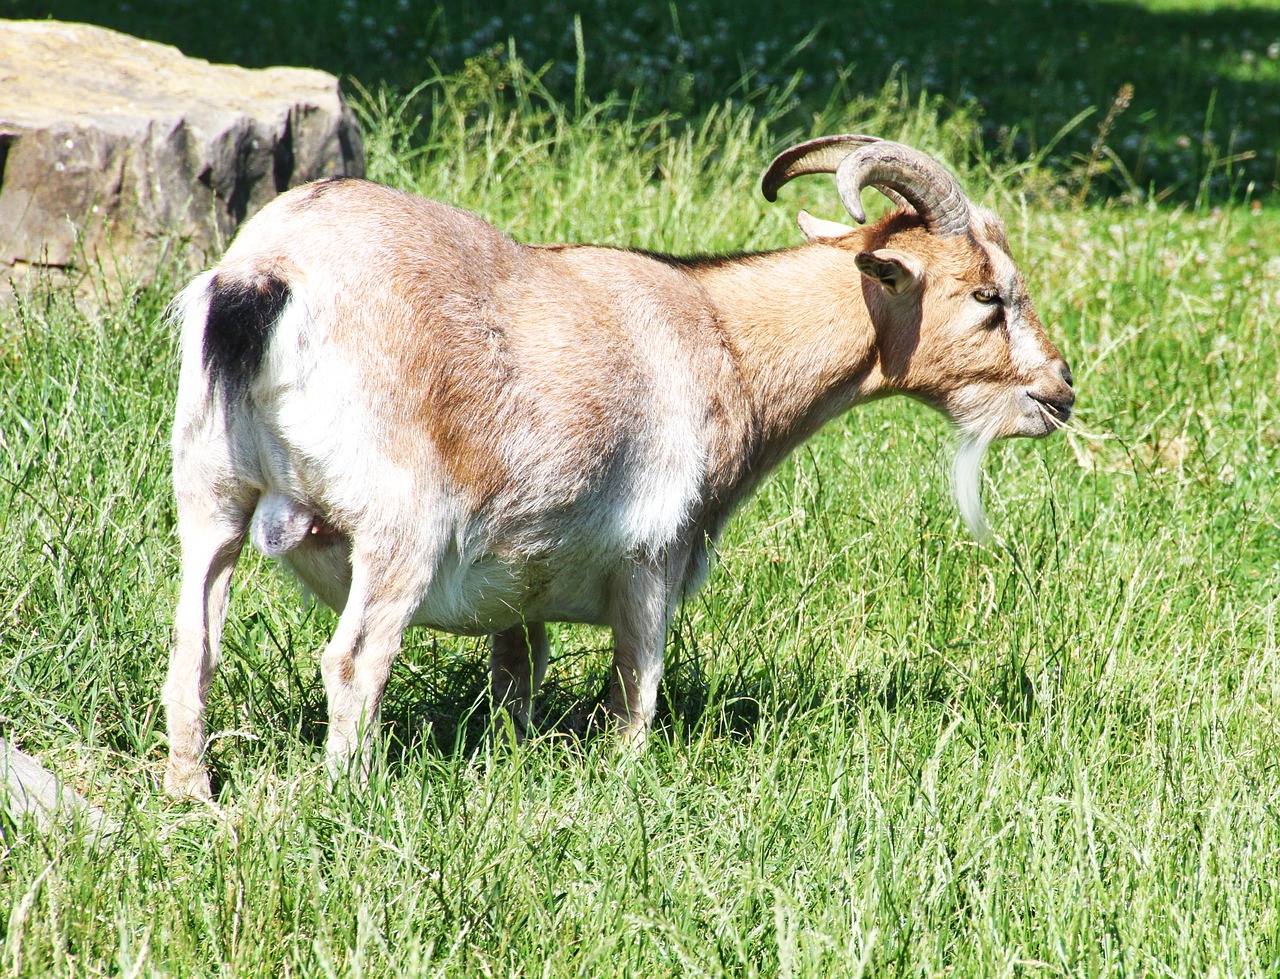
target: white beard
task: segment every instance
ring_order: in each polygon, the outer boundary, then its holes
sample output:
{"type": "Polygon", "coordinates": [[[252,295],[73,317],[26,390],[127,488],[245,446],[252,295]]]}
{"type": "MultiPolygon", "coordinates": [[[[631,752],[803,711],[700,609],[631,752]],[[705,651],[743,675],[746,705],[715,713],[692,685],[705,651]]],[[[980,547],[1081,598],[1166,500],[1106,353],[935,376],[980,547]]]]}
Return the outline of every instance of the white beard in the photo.
{"type": "Polygon", "coordinates": [[[971,534],[979,541],[986,539],[990,529],[983,510],[981,497],[982,463],[986,450],[993,440],[990,436],[965,434],[957,449],[952,469],[952,489],[956,504],[971,534]]]}

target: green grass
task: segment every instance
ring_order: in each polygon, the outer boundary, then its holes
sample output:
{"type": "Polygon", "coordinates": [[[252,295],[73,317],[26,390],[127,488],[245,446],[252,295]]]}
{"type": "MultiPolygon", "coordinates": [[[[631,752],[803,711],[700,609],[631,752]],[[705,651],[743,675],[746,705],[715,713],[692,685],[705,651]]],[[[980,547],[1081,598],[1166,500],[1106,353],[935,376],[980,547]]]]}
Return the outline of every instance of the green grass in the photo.
{"type": "MultiPolygon", "coordinates": [[[[1041,316],[1075,368],[1081,401],[1074,431],[1042,443],[1004,443],[991,450],[986,495],[996,535],[987,546],[968,538],[946,494],[952,436],[918,405],[888,401],[853,411],[786,463],[732,524],[706,590],[686,605],[672,637],[658,729],[646,753],[628,760],[571,734],[602,697],[608,636],[583,627],[557,629],[541,737],[507,756],[491,752],[479,642],[412,632],[389,689],[386,765],[366,792],[329,791],[321,771],[324,704],[315,659],[334,622],[253,554],[243,560],[209,718],[219,806],[172,805],[158,793],[165,751],[158,706],[177,582],[166,441],[177,372],[173,341],[159,317],[179,274],[90,316],[55,289],[0,313],[0,730],[105,809],[124,831],[100,852],[83,828],[48,832],[0,821],[0,975],[1197,975],[1270,976],[1280,971],[1280,642],[1277,637],[1280,465],[1280,268],[1277,212],[1208,197],[1184,207],[1078,198],[1085,163],[1029,164],[982,141],[982,120],[891,85],[871,98],[836,100],[812,127],[870,131],[916,143],[952,162],[974,195],[1002,212],[1041,316]]],[[[796,208],[840,216],[829,181],[799,181],[768,206],[755,188],[760,169],[795,126],[787,98],[762,95],[681,122],[636,101],[545,92],[509,60],[480,59],[409,100],[375,84],[362,104],[375,177],[469,207],[528,241],[579,239],[685,252],[794,244],[796,208]]],[[[1195,18],[1203,6],[1166,3],[1162,16],[1195,18]]]]}
{"type": "Polygon", "coordinates": [[[530,5],[522,0],[444,0],[429,4],[390,0],[276,0],[269,10],[248,2],[213,5],[195,0],[0,0],[0,16],[85,20],[172,44],[197,57],[249,65],[294,64],[321,67],[372,89],[384,83],[403,92],[439,71],[453,75],[475,58],[519,59],[540,71],[545,85],[565,104],[583,95],[599,103],[612,94],[639,99],[646,114],[664,112],[697,119],[727,98],[748,103],[789,85],[787,126],[806,132],[833,102],[880,92],[889,80],[944,101],[945,109],[977,119],[987,151],[1015,159],[1042,156],[1059,167],[1094,161],[1087,187],[1097,192],[1192,201],[1245,193],[1271,194],[1280,178],[1280,8],[1271,0],[866,0],[809,0],[801,13],[786,4],[748,4],[719,0],[626,4],[606,0],[530,5]],[[1123,87],[1134,89],[1127,109],[1102,125],[1123,87]]]}

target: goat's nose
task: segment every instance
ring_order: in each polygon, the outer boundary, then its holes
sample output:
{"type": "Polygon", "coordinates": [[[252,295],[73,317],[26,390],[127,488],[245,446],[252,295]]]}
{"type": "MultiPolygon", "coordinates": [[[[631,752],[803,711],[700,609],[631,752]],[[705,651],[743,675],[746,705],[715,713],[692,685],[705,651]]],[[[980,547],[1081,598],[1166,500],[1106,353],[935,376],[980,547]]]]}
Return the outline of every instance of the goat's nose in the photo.
{"type": "Polygon", "coordinates": [[[1074,382],[1072,373],[1068,364],[1064,361],[1059,361],[1059,373],[1065,384],[1069,387],[1073,387],[1074,382]]]}

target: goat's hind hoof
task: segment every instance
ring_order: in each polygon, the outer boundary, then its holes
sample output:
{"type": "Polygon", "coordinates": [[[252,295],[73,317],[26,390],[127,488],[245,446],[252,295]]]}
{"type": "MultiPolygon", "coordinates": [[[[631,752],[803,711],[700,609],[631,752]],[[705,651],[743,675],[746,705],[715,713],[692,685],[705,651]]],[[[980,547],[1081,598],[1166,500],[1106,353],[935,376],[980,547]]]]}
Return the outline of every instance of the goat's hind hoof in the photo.
{"type": "Polygon", "coordinates": [[[164,793],[175,801],[212,801],[212,796],[208,772],[202,765],[191,768],[181,768],[170,765],[166,770],[163,782],[164,793]]]}

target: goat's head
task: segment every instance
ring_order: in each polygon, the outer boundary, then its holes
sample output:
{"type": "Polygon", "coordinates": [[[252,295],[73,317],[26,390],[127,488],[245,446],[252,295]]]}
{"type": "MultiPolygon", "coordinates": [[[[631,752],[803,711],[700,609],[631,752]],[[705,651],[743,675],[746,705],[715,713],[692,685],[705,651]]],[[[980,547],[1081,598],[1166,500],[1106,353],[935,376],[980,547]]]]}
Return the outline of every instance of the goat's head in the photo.
{"type": "Polygon", "coordinates": [[[970,202],[953,176],[934,160],[912,148],[866,136],[846,135],[815,139],[786,150],[773,161],[761,181],[765,197],[774,201],[778,188],[797,175],[834,172],[841,199],[854,221],[866,222],[860,198],[863,188],[875,187],[901,208],[863,231],[800,213],[799,223],[806,237],[854,251],[863,297],[876,332],[879,367],[887,387],[922,400],[944,413],[965,435],[955,470],[957,498],[968,524],[980,536],[985,529],[978,500],[979,463],[987,445],[996,439],[1014,436],[1043,437],[1067,421],[1074,402],[1071,372],[1035,314],[1022,276],[1010,255],[1004,227],[995,214],[970,202]]]}

